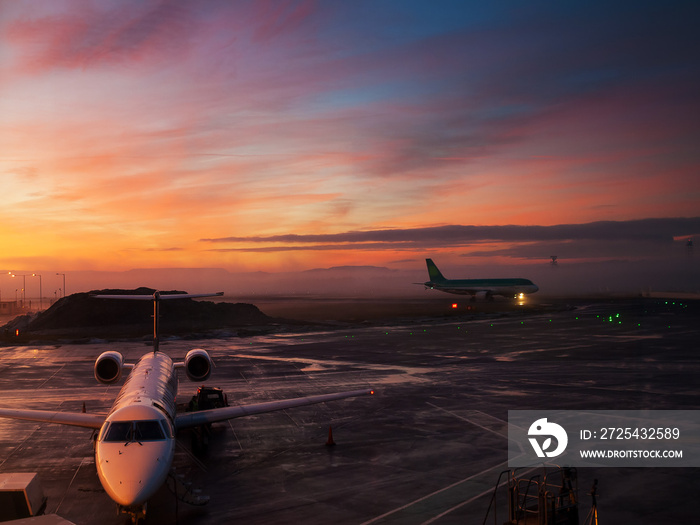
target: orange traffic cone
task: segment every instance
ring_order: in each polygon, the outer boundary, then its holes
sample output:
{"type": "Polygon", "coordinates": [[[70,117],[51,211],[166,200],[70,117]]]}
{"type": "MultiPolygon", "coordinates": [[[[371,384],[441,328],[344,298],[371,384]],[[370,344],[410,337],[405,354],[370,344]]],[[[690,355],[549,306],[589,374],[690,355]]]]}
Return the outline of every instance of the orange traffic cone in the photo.
{"type": "Polygon", "coordinates": [[[332,433],[332,428],[333,427],[329,426],[329,430],[328,439],[326,445],[327,446],[334,446],[335,444],[332,433]]]}

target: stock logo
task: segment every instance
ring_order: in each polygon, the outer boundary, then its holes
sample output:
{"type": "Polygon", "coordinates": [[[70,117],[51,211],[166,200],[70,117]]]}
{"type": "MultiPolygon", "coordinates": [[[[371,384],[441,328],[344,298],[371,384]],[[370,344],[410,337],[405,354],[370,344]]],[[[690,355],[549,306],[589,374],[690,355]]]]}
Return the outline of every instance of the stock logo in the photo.
{"type": "Polygon", "coordinates": [[[535,421],[530,427],[528,432],[529,440],[534,450],[538,457],[555,457],[560,455],[565,449],[568,443],[568,437],[565,429],[556,423],[548,422],[546,418],[542,418],[535,421]],[[556,439],[556,447],[552,451],[552,438],[556,439]],[[539,440],[543,439],[541,446],[539,440]]]}

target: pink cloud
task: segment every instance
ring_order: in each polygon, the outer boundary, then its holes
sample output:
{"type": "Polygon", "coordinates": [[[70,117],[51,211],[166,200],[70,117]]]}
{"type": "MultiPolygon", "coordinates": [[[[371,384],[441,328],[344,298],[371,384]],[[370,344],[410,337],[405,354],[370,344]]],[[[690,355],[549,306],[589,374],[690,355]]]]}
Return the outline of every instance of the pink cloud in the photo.
{"type": "Polygon", "coordinates": [[[139,9],[132,5],[102,10],[90,4],[84,4],[80,10],[71,10],[32,18],[28,14],[9,24],[6,33],[9,42],[21,49],[21,69],[36,72],[53,68],[82,69],[138,62],[146,60],[169,58],[183,53],[186,49],[192,26],[189,19],[193,13],[182,4],[171,2],[162,2],[153,7],[148,4],[139,9]]]}

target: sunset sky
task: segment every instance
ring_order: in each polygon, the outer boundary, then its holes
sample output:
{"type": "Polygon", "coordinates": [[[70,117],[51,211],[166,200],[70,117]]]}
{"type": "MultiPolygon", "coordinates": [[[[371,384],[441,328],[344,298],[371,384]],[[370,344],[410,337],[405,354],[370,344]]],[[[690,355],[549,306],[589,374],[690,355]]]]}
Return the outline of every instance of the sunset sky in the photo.
{"type": "Polygon", "coordinates": [[[467,256],[512,262],[547,261],[554,248],[576,260],[658,256],[660,243],[683,243],[700,231],[700,2],[346,1],[6,1],[0,1],[0,270],[47,272],[172,267],[204,267],[273,272],[350,265],[423,268],[423,258],[466,263],[467,256]]]}

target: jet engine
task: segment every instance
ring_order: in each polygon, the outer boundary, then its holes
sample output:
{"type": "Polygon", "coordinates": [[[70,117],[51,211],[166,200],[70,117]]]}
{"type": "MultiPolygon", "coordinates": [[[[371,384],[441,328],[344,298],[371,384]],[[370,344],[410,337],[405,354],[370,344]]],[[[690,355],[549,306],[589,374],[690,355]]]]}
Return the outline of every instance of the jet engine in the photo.
{"type": "Polygon", "coordinates": [[[96,360],[94,368],[94,374],[97,381],[103,384],[111,384],[116,382],[120,379],[124,361],[121,353],[114,351],[105,351],[96,360]]]}
{"type": "Polygon", "coordinates": [[[212,362],[210,357],[206,351],[202,349],[193,349],[188,352],[185,358],[185,370],[189,379],[194,382],[199,382],[207,380],[210,376],[212,367],[212,362]]]}

